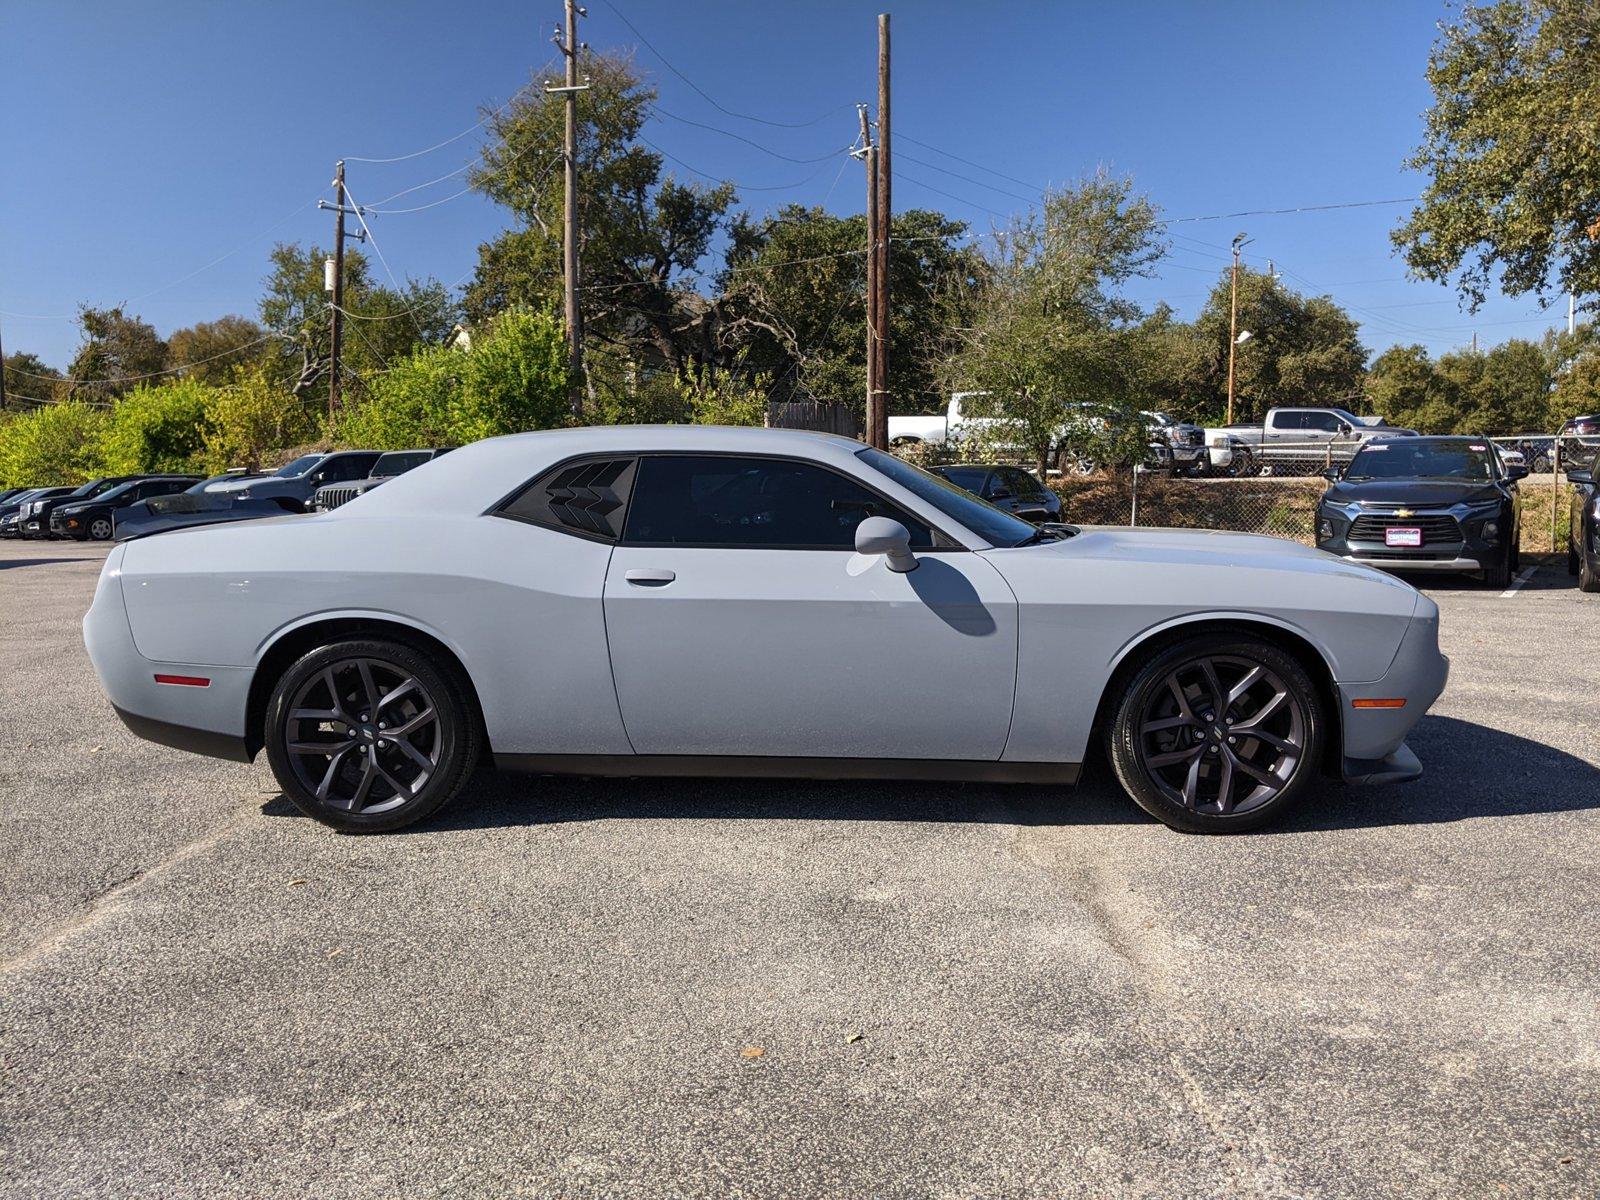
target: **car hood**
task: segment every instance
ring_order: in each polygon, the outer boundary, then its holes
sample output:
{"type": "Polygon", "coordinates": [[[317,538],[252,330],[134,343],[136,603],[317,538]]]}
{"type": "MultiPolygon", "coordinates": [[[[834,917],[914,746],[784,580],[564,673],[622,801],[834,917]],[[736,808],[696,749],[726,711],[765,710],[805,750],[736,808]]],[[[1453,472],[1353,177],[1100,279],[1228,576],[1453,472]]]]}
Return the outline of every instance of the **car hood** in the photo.
{"type": "Polygon", "coordinates": [[[1421,507],[1447,507],[1457,503],[1478,504],[1499,499],[1502,494],[1496,484],[1479,482],[1411,479],[1405,480],[1342,481],[1331,486],[1323,497],[1331,504],[1359,503],[1421,507]]]}

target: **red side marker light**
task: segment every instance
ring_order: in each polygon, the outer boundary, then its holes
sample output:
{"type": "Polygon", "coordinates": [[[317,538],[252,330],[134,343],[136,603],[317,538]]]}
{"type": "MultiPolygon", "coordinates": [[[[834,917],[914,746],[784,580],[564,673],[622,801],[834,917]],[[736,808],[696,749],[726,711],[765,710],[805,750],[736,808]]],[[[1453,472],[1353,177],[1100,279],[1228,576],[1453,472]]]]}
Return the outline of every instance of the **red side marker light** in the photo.
{"type": "Polygon", "coordinates": [[[1352,707],[1358,709],[1396,709],[1403,708],[1407,701],[1403,698],[1357,698],[1352,700],[1352,707]]]}
{"type": "Polygon", "coordinates": [[[195,687],[208,687],[210,683],[210,678],[183,675],[165,674],[154,674],[155,681],[160,684],[195,687]]]}

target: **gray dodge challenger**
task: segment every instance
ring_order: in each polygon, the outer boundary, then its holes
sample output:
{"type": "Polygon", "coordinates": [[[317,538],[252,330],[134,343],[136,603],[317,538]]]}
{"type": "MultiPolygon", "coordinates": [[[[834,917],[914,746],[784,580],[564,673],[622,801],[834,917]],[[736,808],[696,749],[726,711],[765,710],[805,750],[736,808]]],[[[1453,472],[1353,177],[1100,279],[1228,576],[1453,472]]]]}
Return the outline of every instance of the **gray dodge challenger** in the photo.
{"type": "Polygon", "coordinates": [[[1321,777],[1373,783],[1413,779],[1422,769],[1404,738],[1445,686],[1436,605],[1403,581],[1285,540],[1218,532],[1032,525],[890,455],[843,438],[796,431],[682,426],[555,430],[488,439],[428,463],[332,511],[178,530],[119,543],[106,562],[83,632],[107,696],[134,732],[161,743],[247,762],[263,749],[286,796],[308,814],[342,831],[390,831],[428,815],[462,791],[483,754],[500,767],[554,774],[783,776],[844,779],[938,779],[1055,785],[1073,783],[1096,745],[1133,801],[1176,830],[1223,833],[1260,826],[1315,790],[1321,777]]]}

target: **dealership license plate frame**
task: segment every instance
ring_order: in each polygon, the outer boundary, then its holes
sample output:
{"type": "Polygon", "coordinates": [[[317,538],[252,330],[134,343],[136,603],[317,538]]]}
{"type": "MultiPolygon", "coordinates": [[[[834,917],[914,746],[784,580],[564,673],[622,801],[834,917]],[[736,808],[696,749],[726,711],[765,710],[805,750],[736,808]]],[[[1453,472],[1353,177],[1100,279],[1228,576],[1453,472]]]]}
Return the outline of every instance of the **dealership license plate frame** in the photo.
{"type": "Polygon", "coordinates": [[[1385,530],[1384,538],[1386,547],[1400,548],[1417,548],[1423,545],[1423,533],[1420,527],[1390,527],[1385,530]]]}

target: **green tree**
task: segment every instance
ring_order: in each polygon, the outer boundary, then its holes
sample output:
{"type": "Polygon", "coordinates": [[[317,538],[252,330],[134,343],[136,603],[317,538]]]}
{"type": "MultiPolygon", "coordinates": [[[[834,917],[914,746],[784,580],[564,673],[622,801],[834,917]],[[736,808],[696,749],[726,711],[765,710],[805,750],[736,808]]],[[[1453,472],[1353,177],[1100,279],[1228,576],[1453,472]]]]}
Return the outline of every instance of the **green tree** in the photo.
{"type": "Polygon", "coordinates": [[[1424,279],[1447,283],[1454,275],[1459,293],[1476,310],[1494,284],[1509,295],[1535,294],[1543,299],[1567,289],[1590,297],[1600,292],[1600,242],[1594,237],[1600,181],[1600,139],[1596,139],[1593,113],[1600,111],[1600,28],[1593,0],[1504,0],[1490,4],[1465,4],[1434,46],[1426,74],[1434,94],[1423,143],[1406,164],[1430,177],[1420,204],[1391,237],[1413,271],[1424,279]]]}
{"type": "Polygon", "coordinates": [[[76,485],[101,474],[99,439],[107,417],[103,409],[81,402],[43,405],[9,419],[0,433],[0,482],[7,486],[45,486],[76,485]]]}
{"type": "MultiPolygon", "coordinates": [[[[356,249],[345,254],[345,313],[342,364],[347,381],[359,390],[363,379],[408,354],[415,345],[441,344],[448,339],[460,315],[446,288],[435,280],[407,280],[399,291],[374,283],[368,259],[356,249]]],[[[259,307],[261,322],[278,337],[265,361],[272,381],[305,400],[326,392],[331,361],[331,297],[324,289],[324,261],[328,254],[316,245],[278,244],[271,253],[272,266],[259,307]]]]}
{"type": "MultiPolygon", "coordinates": [[[[726,266],[721,275],[717,322],[725,358],[748,370],[772,376],[782,394],[847,403],[864,410],[866,336],[865,297],[865,218],[835,216],[820,209],[791,205],[760,221],[742,216],[732,227],[726,266]]],[[[968,226],[928,210],[910,210],[894,215],[890,246],[889,398],[892,411],[924,411],[940,407],[938,365],[959,347],[957,330],[970,322],[988,265],[978,249],[961,245],[968,226]]]]}
{"type": "Polygon", "coordinates": [[[115,403],[107,417],[101,437],[101,455],[106,471],[116,474],[192,471],[203,465],[209,413],[217,398],[217,390],[194,379],[179,379],[152,386],[139,387],[115,403]]]}
{"type": "Polygon", "coordinates": [[[564,334],[557,320],[546,311],[514,308],[497,316],[474,338],[471,350],[422,346],[371,381],[369,396],[341,417],[336,435],[343,444],[379,449],[465,444],[486,437],[563,425],[571,418],[567,405],[568,372],[564,334]]]}
{"type": "Polygon", "coordinates": [[[35,354],[28,352],[15,352],[4,356],[5,385],[8,405],[17,408],[32,407],[31,401],[51,402],[59,398],[58,393],[63,377],[61,372],[49,366],[35,354]]]}
{"type": "Polygon", "coordinates": [[[1045,195],[1042,206],[999,236],[977,303],[977,321],[947,370],[953,390],[981,392],[968,402],[974,410],[1005,419],[1009,432],[1001,436],[1025,446],[1042,472],[1064,429],[1078,454],[1104,462],[1137,455],[1144,434],[1135,409],[1136,376],[1129,368],[1129,353],[1137,346],[1131,327],[1142,314],[1121,292],[1130,279],[1149,274],[1163,252],[1157,211],[1147,199],[1133,194],[1131,181],[1100,174],[1045,195]]]}
{"type": "MultiPolygon", "coordinates": [[[[588,338],[621,347],[632,360],[658,363],[677,377],[699,374],[715,349],[709,309],[694,292],[692,279],[735,199],[732,185],[682,184],[663,174],[663,157],[640,142],[639,136],[656,93],[642,83],[630,60],[601,54],[583,61],[589,89],[577,95],[578,220],[583,266],[582,318],[588,338]]],[[[475,186],[514,214],[520,224],[480,247],[478,272],[464,294],[467,313],[477,322],[509,306],[547,307],[559,299],[561,282],[563,98],[546,95],[541,84],[554,68],[549,68],[503,110],[490,114],[482,164],[470,176],[475,186]]]]}
{"type": "Polygon", "coordinates": [[[66,391],[71,398],[93,402],[104,402],[161,373],[168,363],[168,346],[150,324],[118,307],[97,309],[85,306],[80,309],[79,322],[83,332],[83,340],[69,367],[66,391]]]}
{"type": "MultiPolygon", "coordinates": [[[[1252,335],[1235,353],[1235,422],[1262,419],[1269,408],[1280,405],[1349,405],[1360,396],[1366,353],[1359,341],[1356,322],[1328,297],[1306,297],[1282,285],[1275,277],[1241,268],[1238,281],[1238,329],[1252,335]]],[[[1195,324],[1197,334],[1209,348],[1209,412],[1220,418],[1226,411],[1231,282],[1225,273],[1214,287],[1195,324]]]]}
{"type": "Polygon", "coordinates": [[[171,368],[179,368],[183,378],[218,384],[228,381],[236,369],[261,360],[267,351],[264,342],[267,335],[259,324],[242,316],[227,315],[213,321],[201,322],[175,331],[167,340],[171,368]]]}
{"type": "Polygon", "coordinates": [[[1440,372],[1426,349],[1422,345],[1393,346],[1374,359],[1365,382],[1365,394],[1371,410],[1382,415],[1393,424],[1427,433],[1452,431],[1461,415],[1459,399],[1452,384],[1440,372]]]}
{"type": "Polygon", "coordinates": [[[204,469],[215,472],[236,466],[258,469],[277,460],[284,450],[312,441],[321,432],[310,409],[273,379],[265,365],[240,371],[233,382],[216,390],[210,403],[204,438],[204,469]]]}

